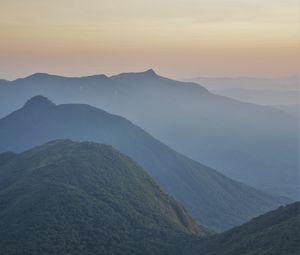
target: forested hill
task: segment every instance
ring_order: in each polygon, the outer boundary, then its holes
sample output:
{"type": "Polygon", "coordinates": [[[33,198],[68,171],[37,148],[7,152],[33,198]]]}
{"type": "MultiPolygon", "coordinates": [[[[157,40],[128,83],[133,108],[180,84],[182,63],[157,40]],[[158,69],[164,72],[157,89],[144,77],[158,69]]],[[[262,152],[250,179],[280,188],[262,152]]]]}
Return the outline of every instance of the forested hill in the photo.
{"type": "Polygon", "coordinates": [[[58,255],[115,254],[164,254],[163,250],[168,247],[166,240],[179,234],[187,236],[192,235],[205,235],[207,231],[196,224],[185,209],[172,198],[161,191],[159,187],[146,172],[128,157],[109,146],[88,142],[73,142],[69,140],[57,140],[20,154],[6,153],[0,155],[0,255],[15,255],[24,254],[37,255],[54,254],[58,255]]]}
{"type": "Polygon", "coordinates": [[[296,255],[300,254],[300,201],[292,204],[282,207],[258,217],[238,227],[232,229],[224,233],[205,239],[201,239],[195,238],[192,242],[190,237],[185,244],[182,244],[175,249],[177,253],[179,248],[183,254],[196,255],[256,255],[296,255]]]}

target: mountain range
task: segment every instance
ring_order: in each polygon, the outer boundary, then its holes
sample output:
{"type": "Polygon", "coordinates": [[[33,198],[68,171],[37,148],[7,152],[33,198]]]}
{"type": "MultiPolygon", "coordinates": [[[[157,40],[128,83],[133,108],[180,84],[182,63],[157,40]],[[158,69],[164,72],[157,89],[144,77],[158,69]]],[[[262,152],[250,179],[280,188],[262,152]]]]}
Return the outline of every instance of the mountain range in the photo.
{"type": "Polygon", "coordinates": [[[245,102],[268,106],[279,109],[299,119],[300,107],[300,89],[299,85],[300,77],[294,76],[288,77],[266,78],[244,77],[200,77],[188,80],[190,81],[198,83],[203,85],[213,93],[231,98],[245,102]]]}
{"type": "Polygon", "coordinates": [[[213,255],[250,255],[254,254],[275,255],[297,255],[300,251],[300,203],[298,202],[267,213],[237,227],[220,234],[214,234],[196,223],[182,206],[171,197],[164,193],[150,176],[129,157],[119,152],[112,147],[91,142],[76,142],[64,139],[52,141],[19,154],[8,152],[0,154],[0,246],[1,254],[10,255],[28,254],[87,255],[95,254],[162,255],[200,254],[213,255]]]}
{"type": "Polygon", "coordinates": [[[26,102],[23,107],[0,120],[0,152],[20,152],[55,139],[71,139],[77,141],[92,141],[110,145],[131,157],[147,171],[162,188],[166,192],[174,197],[187,208],[193,217],[201,224],[217,231],[221,231],[243,223],[258,215],[278,207],[280,205],[290,201],[281,197],[270,195],[233,180],[213,169],[197,162],[173,150],[157,140],[140,128],[124,118],[84,104],[68,104],[56,105],[43,96],[36,96],[26,102]]]}
{"type": "Polygon", "coordinates": [[[99,75],[84,77],[65,77],[40,73],[12,81],[1,80],[0,85],[0,115],[6,115],[22,106],[28,99],[36,95],[44,95],[56,103],[85,103],[125,117],[141,127],[158,139],[181,153],[220,171],[225,175],[254,187],[274,194],[287,196],[295,200],[299,199],[299,175],[298,171],[299,165],[298,157],[299,153],[299,124],[296,117],[286,114],[280,110],[239,101],[214,94],[198,84],[187,82],[176,81],[159,76],[152,70],[140,73],[125,73],[110,77],[99,75]]]}

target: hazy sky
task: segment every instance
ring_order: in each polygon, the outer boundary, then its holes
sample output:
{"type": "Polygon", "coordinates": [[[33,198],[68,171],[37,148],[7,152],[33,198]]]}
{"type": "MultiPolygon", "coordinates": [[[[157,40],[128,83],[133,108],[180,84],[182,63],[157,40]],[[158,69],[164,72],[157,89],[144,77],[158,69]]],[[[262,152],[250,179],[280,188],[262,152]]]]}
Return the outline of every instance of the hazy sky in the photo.
{"type": "Polygon", "coordinates": [[[11,79],[37,72],[45,72],[69,75],[84,75],[98,73],[112,74],[127,71],[138,71],[153,68],[163,75],[179,78],[199,76],[279,76],[299,73],[300,59],[300,24],[300,8],[298,0],[46,0],[0,0],[0,78],[11,79]]]}

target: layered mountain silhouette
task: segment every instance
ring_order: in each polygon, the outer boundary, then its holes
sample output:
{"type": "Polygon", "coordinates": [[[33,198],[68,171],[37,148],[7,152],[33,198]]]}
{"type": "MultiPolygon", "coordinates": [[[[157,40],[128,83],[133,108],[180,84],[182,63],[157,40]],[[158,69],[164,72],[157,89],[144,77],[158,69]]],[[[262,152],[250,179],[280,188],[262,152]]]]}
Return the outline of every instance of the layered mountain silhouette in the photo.
{"type": "Polygon", "coordinates": [[[8,153],[0,154],[0,246],[1,254],[9,255],[16,254],[104,254],[163,254],[168,245],[165,241],[180,234],[187,237],[191,235],[201,236],[207,234],[206,230],[197,225],[184,208],[172,198],[164,193],[146,172],[132,160],[109,146],[88,142],[73,142],[69,140],[56,140],[20,154],[8,153]]]}
{"type": "Polygon", "coordinates": [[[299,125],[296,119],[279,110],[268,107],[245,103],[213,94],[203,87],[194,83],[174,81],[157,75],[152,69],[141,73],[126,73],[110,77],[102,75],[74,78],[64,77],[40,73],[10,82],[5,80],[0,83],[0,115],[3,116],[20,107],[31,97],[40,94],[46,96],[56,103],[85,103],[125,117],[138,125],[163,142],[180,152],[198,161],[217,169],[228,176],[260,189],[276,194],[288,196],[294,199],[298,199],[299,177],[298,171],[299,167],[298,157],[299,153],[299,125]]]}
{"type": "Polygon", "coordinates": [[[186,157],[166,146],[126,119],[87,105],[79,104],[70,104],[56,105],[45,97],[37,96],[31,99],[20,109],[0,120],[0,152],[12,151],[19,152],[55,139],[63,139],[67,138],[78,141],[92,141],[111,145],[117,149],[131,157],[137,162],[155,179],[165,192],[169,193],[185,206],[191,214],[199,223],[215,230],[223,230],[240,224],[254,217],[277,207],[288,200],[262,192],[226,177],[215,170],[208,167],[186,157]]]}
{"type": "Polygon", "coordinates": [[[213,235],[203,227],[196,224],[185,209],[172,198],[164,193],[149,175],[129,157],[119,152],[112,147],[91,142],[74,142],[70,140],[56,140],[18,154],[10,152],[0,154],[0,246],[1,254],[9,255],[26,254],[56,254],[60,255],[73,254],[83,255],[90,254],[173,255],[189,254],[226,255],[255,254],[278,255],[297,255],[300,251],[299,243],[300,239],[300,203],[298,202],[267,213],[254,219],[249,222],[221,234],[213,235]]]}
{"type": "Polygon", "coordinates": [[[176,253],[181,249],[182,254],[186,254],[227,255],[250,255],[254,254],[275,255],[296,255],[300,253],[300,234],[299,230],[300,226],[300,203],[297,202],[286,206],[278,208],[279,209],[267,213],[254,219],[247,223],[221,234],[205,239],[195,239],[191,242],[191,237],[187,239],[186,243],[176,247],[176,253]]]}
{"type": "Polygon", "coordinates": [[[299,97],[300,93],[299,82],[300,77],[294,76],[289,76],[285,77],[269,78],[245,77],[200,77],[189,80],[203,85],[210,90],[217,94],[243,101],[257,104],[266,105],[292,105],[299,104],[299,97]]]}

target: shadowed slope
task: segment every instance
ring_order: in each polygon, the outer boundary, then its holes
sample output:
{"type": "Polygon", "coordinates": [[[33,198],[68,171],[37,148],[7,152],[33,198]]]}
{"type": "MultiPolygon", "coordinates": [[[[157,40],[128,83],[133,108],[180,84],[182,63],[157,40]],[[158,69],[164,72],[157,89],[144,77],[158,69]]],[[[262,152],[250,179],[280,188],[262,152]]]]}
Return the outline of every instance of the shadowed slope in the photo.
{"type": "Polygon", "coordinates": [[[158,183],[164,190],[173,196],[187,208],[194,218],[203,225],[216,230],[223,230],[240,224],[254,217],[279,206],[287,200],[272,196],[249,187],[226,177],[216,171],[190,159],[176,152],[152,137],[144,131],[127,120],[123,118],[86,105],[53,105],[48,99],[41,97],[35,97],[26,103],[23,108],[0,120],[0,152],[11,151],[19,152],[54,139],[68,138],[80,141],[92,141],[109,144],[136,160],[158,183]]]}

